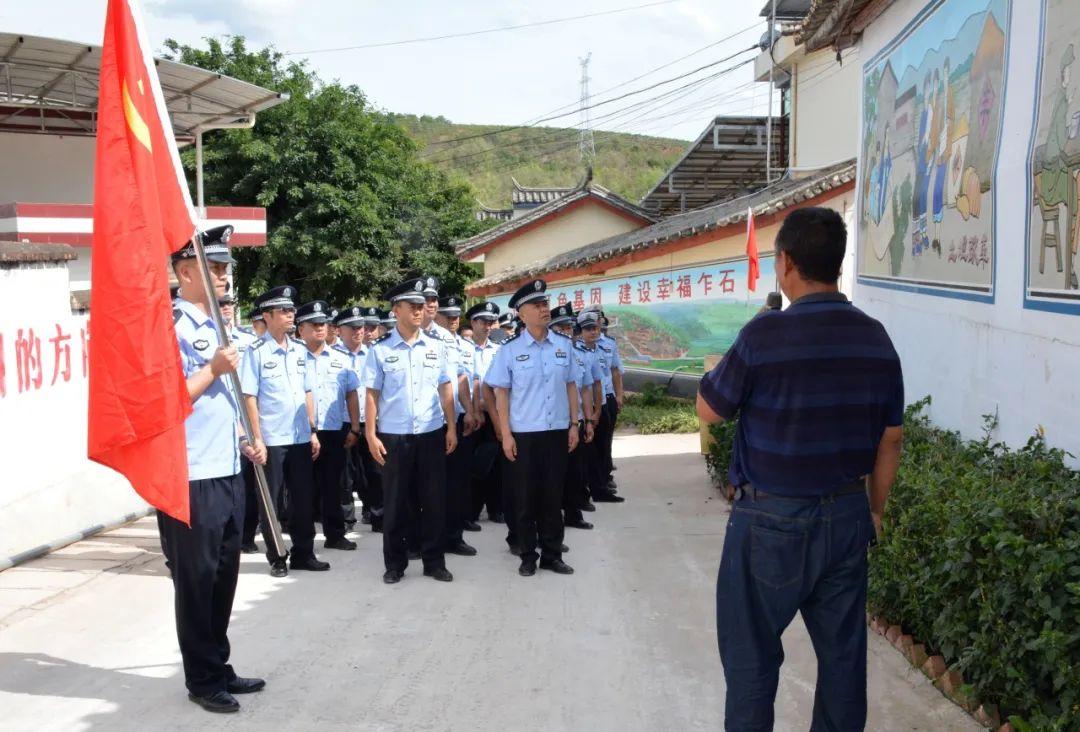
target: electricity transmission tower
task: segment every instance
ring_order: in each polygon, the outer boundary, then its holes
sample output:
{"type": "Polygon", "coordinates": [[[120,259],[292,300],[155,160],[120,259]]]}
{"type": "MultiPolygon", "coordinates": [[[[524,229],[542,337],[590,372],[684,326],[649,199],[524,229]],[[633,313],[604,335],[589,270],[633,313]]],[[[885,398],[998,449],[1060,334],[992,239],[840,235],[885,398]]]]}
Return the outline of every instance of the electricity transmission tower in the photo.
{"type": "Polygon", "coordinates": [[[586,168],[591,168],[594,162],[595,154],[595,147],[589,112],[589,83],[588,68],[591,57],[591,51],[585,58],[578,58],[582,69],[580,85],[580,98],[581,120],[579,151],[581,161],[586,168]]]}

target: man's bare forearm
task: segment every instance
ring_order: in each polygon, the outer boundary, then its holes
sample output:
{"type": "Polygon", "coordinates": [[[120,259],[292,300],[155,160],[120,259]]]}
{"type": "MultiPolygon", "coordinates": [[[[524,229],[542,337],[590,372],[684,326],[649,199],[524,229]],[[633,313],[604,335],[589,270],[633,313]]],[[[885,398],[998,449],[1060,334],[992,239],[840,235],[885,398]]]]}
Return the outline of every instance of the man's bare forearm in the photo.
{"type": "Polygon", "coordinates": [[[511,434],[508,416],[509,412],[509,407],[508,403],[509,397],[509,393],[507,389],[503,388],[495,388],[496,409],[500,431],[501,435],[507,435],[511,434]]]}
{"type": "Polygon", "coordinates": [[[898,472],[903,440],[901,427],[889,427],[879,443],[873,471],[870,477],[870,507],[872,512],[878,515],[882,514],[898,472]]]}
{"type": "Polygon", "coordinates": [[[262,441],[261,430],[259,420],[259,415],[257,403],[257,397],[254,396],[244,395],[244,404],[252,429],[252,435],[250,435],[251,439],[262,441]]]}

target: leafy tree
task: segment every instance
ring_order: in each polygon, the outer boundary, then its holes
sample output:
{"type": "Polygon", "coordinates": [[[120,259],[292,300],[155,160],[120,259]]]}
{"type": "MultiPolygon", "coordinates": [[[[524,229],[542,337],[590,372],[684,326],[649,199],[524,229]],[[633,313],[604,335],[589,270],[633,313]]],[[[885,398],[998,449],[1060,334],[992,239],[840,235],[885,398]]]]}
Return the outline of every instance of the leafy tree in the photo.
{"type": "MultiPolygon", "coordinates": [[[[373,108],[356,86],[324,82],[302,62],[287,62],[273,47],[249,51],[243,37],[234,36],[223,41],[208,37],[205,50],[167,40],[168,58],[290,94],[290,101],[260,113],[254,129],[210,131],[204,137],[204,182],[207,205],[261,205],[268,210],[268,246],[238,251],[238,286],[247,301],[271,286],[288,283],[299,288],[302,300],[324,298],[338,305],[379,300],[384,289],[417,272],[440,276],[446,292],[459,291],[475,274],[454,255],[450,242],[472,235],[482,228],[473,216],[473,194],[468,186],[419,161],[415,142],[386,114],[373,108]]],[[[183,151],[185,168],[194,176],[194,150],[183,151]]]]}

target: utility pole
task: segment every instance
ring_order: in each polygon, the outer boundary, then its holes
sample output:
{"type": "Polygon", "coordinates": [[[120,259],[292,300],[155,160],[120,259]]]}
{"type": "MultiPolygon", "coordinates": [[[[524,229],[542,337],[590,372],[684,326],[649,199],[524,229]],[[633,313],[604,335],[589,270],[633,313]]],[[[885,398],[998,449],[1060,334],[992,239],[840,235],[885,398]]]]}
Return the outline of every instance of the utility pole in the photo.
{"type": "Polygon", "coordinates": [[[588,107],[590,98],[588,68],[591,58],[591,51],[583,58],[579,58],[582,71],[580,83],[580,99],[581,121],[579,151],[581,161],[586,169],[592,168],[595,158],[595,145],[588,107]]]}
{"type": "Polygon", "coordinates": [[[769,79],[768,112],[766,131],[766,151],[767,155],[766,166],[766,177],[767,185],[772,183],[772,128],[773,106],[774,72],[775,67],[774,52],[774,45],[776,38],[776,0],[771,0],[770,16],[768,34],[768,51],[770,59],[769,79]]]}

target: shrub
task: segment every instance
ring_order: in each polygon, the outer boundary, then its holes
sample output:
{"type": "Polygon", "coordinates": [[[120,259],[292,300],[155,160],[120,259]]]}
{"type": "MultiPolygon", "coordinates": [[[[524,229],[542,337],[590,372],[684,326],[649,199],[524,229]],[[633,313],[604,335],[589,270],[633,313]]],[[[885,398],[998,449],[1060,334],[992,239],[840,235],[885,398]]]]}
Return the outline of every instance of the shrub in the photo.
{"type": "Polygon", "coordinates": [[[688,401],[667,396],[662,387],[647,384],[640,394],[629,394],[626,398],[618,419],[620,424],[635,426],[643,434],[678,433],[691,433],[699,431],[699,424],[694,405],[688,401]]]}
{"type": "Polygon", "coordinates": [[[709,430],[712,440],[705,458],[709,475],[716,487],[723,488],[728,484],[728,472],[732,454],[736,423],[738,419],[710,425],[709,430]]]}
{"type": "Polygon", "coordinates": [[[1080,474],[1066,467],[1062,450],[1048,448],[1040,431],[1017,451],[990,440],[997,420],[987,416],[984,439],[964,442],[957,433],[933,428],[923,412],[929,398],[908,408],[905,425],[905,445],[898,477],[886,510],[883,536],[871,555],[869,610],[901,625],[963,674],[978,698],[998,705],[1005,714],[1013,714],[1017,730],[1080,730],[1080,474]]]}

